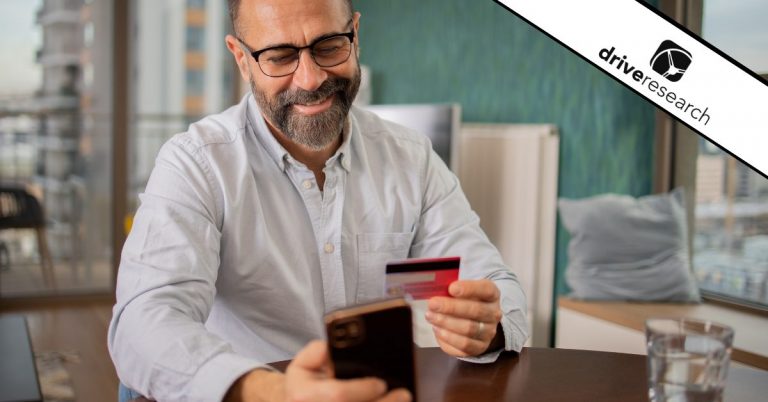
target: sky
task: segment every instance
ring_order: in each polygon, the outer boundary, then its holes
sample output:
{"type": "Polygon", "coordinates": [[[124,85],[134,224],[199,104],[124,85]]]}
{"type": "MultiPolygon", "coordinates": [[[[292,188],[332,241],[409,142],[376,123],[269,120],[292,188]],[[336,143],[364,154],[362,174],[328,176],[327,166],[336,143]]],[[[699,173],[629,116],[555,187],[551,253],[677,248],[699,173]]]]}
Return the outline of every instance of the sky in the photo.
{"type": "Polygon", "coordinates": [[[705,0],[702,37],[706,40],[750,69],[758,73],[768,74],[768,0],[705,0]]]}
{"type": "Polygon", "coordinates": [[[40,28],[35,24],[35,15],[41,4],[41,0],[0,0],[0,96],[31,94],[41,86],[41,70],[35,61],[35,55],[42,41],[40,28]]]}

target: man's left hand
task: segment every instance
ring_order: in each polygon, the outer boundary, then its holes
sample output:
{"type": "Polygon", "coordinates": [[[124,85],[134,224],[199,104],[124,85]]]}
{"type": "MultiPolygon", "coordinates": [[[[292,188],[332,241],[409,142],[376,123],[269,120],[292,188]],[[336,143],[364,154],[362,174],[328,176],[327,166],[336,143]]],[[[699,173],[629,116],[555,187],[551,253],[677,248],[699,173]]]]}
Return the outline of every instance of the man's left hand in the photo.
{"type": "Polygon", "coordinates": [[[425,315],[428,322],[432,324],[436,338],[442,350],[448,354],[459,357],[477,356],[486,352],[497,334],[497,328],[502,316],[499,299],[501,294],[495,284],[489,280],[461,280],[452,283],[449,287],[449,294],[453,297],[434,297],[429,300],[428,305],[429,309],[425,315]]]}

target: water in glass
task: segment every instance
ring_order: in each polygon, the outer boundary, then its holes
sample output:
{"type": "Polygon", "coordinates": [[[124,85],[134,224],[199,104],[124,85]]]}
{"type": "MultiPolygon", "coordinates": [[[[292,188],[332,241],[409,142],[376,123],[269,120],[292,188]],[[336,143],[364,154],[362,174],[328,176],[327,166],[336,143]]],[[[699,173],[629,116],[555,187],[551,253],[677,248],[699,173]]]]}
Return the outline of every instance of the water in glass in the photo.
{"type": "Polygon", "coordinates": [[[651,401],[688,402],[704,402],[721,401],[729,360],[728,347],[721,341],[705,335],[679,334],[677,335],[663,335],[652,337],[648,344],[649,394],[651,401]]]}

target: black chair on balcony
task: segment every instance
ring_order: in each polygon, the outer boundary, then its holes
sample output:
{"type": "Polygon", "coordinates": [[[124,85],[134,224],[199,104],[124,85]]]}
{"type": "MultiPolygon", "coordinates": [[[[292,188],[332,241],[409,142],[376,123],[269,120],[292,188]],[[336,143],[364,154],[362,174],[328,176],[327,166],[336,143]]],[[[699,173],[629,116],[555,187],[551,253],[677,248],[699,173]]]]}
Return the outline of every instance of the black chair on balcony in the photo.
{"type": "MultiPolygon", "coordinates": [[[[46,225],[43,209],[37,199],[23,188],[0,186],[0,230],[11,229],[34,229],[36,233],[44,283],[46,287],[55,288],[56,286],[50,252],[48,248],[45,229],[46,225]]],[[[1,248],[6,251],[4,260],[9,263],[7,249],[3,243],[1,248]]]]}

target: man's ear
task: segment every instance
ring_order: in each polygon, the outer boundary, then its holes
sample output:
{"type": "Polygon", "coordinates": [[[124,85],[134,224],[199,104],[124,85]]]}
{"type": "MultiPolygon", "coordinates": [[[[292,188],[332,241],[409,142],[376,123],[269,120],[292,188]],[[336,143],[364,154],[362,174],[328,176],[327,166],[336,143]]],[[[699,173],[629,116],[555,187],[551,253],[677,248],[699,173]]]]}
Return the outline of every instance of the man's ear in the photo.
{"type": "Polygon", "coordinates": [[[238,39],[231,35],[226,35],[225,40],[228,49],[232,54],[240,72],[241,76],[244,81],[249,82],[249,69],[248,60],[251,56],[241,48],[243,47],[240,44],[238,39]]]}
{"type": "Polygon", "coordinates": [[[361,16],[361,12],[355,12],[353,16],[353,28],[355,32],[356,45],[355,48],[357,58],[359,59],[360,53],[360,40],[359,21],[361,16]]]}

